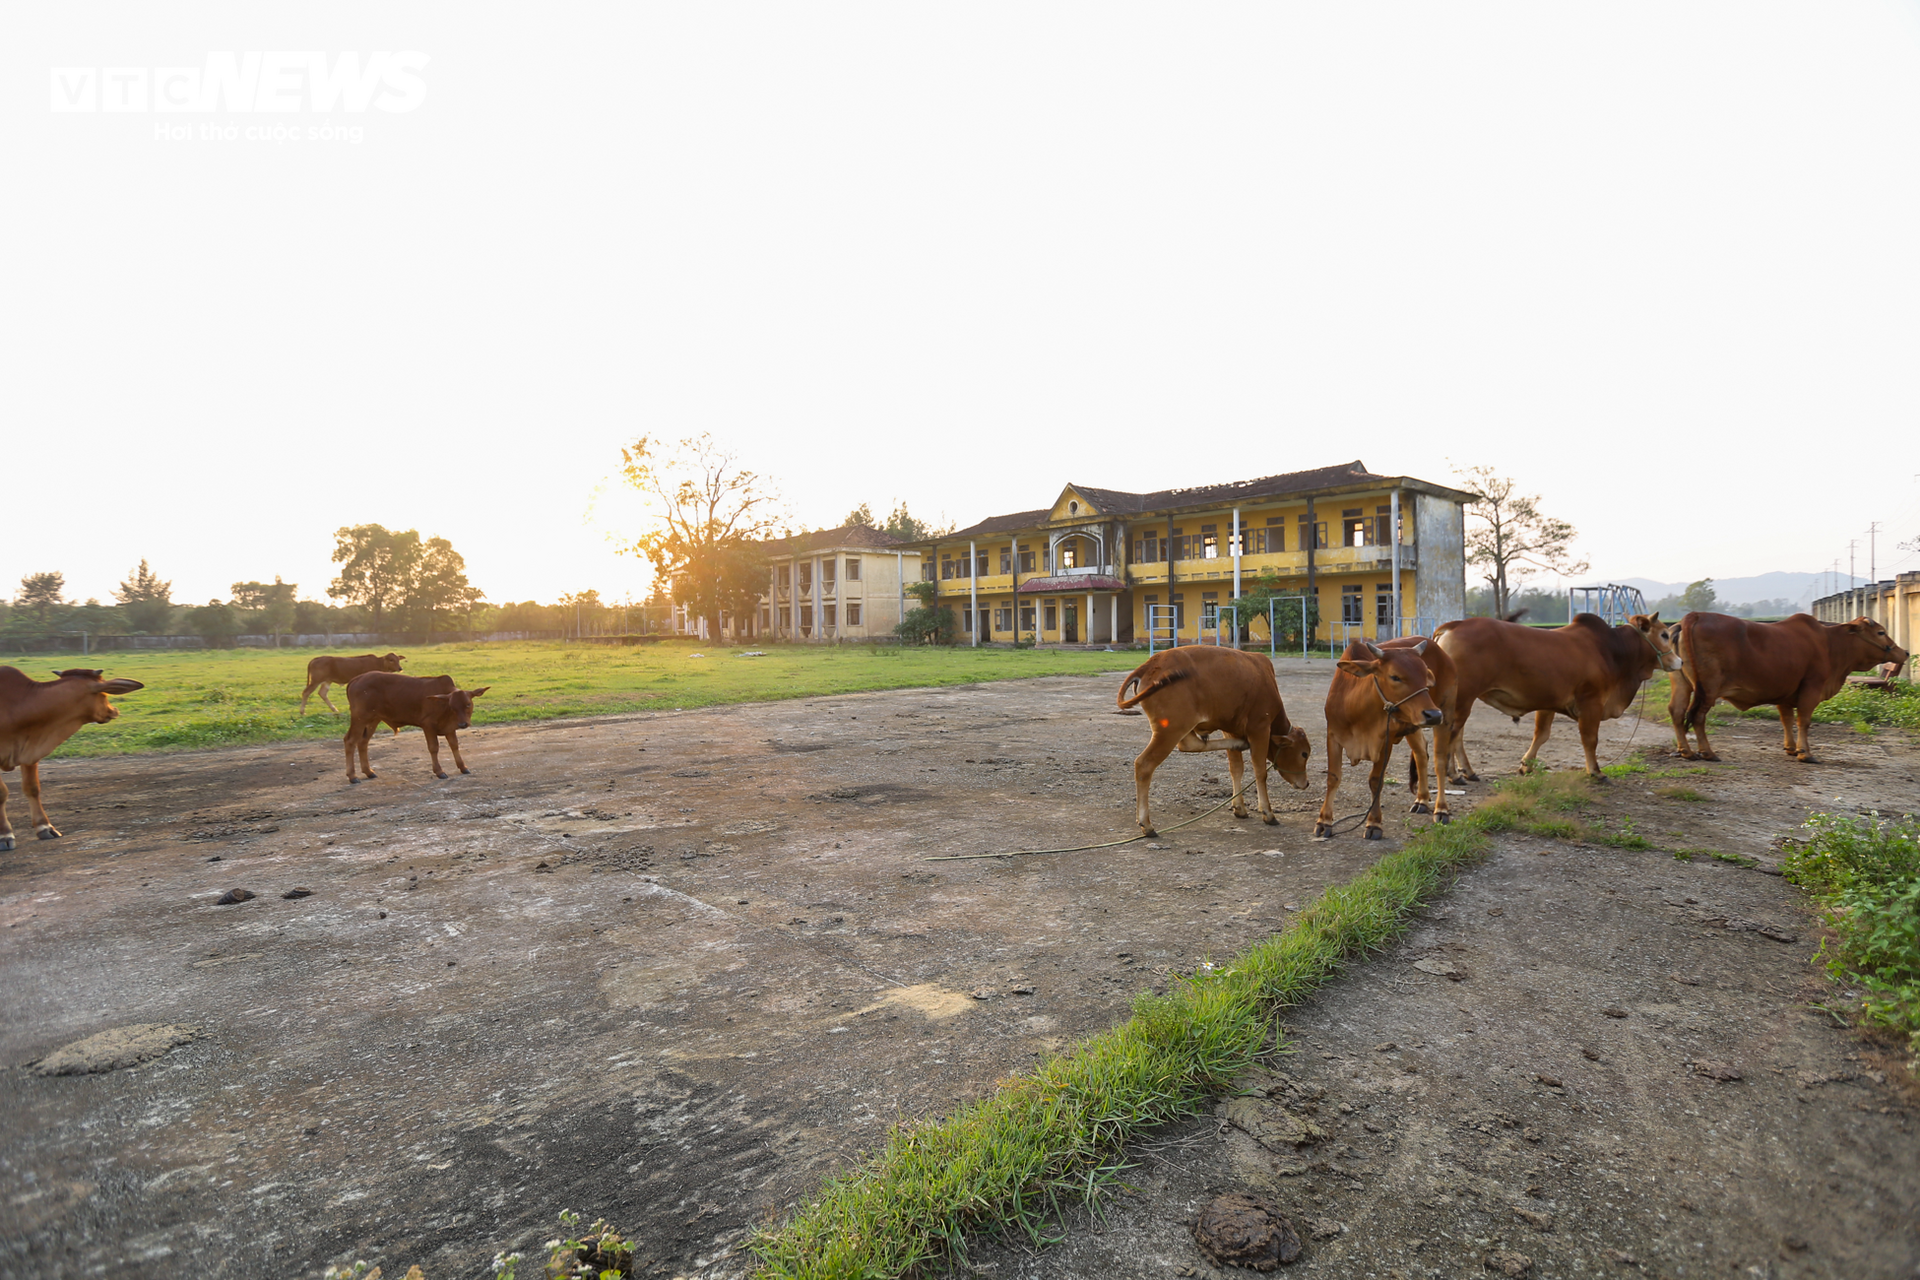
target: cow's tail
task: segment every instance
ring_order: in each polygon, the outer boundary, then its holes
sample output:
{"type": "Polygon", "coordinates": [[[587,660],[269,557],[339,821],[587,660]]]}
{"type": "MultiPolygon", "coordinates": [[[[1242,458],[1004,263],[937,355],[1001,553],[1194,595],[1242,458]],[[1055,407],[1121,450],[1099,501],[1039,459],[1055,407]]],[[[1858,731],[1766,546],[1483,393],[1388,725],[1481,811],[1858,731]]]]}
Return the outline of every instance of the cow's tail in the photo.
{"type": "Polygon", "coordinates": [[[1694,637],[1695,627],[1684,625],[1680,628],[1679,646],[1683,672],[1691,682],[1691,692],[1684,723],[1690,726],[1695,724],[1697,719],[1702,721],[1712,702],[1705,695],[1701,670],[1696,658],[1694,647],[1694,637]]]}
{"type": "Polygon", "coordinates": [[[1187,677],[1187,672],[1178,669],[1168,672],[1142,685],[1142,674],[1150,664],[1144,664],[1128,675],[1117,693],[1117,706],[1122,709],[1132,708],[1144,699],[1178,681],[1187,677]],[[1127,697],[1127,689],[1138,686],[1138,690],[1132,698],[1127,697]]]}

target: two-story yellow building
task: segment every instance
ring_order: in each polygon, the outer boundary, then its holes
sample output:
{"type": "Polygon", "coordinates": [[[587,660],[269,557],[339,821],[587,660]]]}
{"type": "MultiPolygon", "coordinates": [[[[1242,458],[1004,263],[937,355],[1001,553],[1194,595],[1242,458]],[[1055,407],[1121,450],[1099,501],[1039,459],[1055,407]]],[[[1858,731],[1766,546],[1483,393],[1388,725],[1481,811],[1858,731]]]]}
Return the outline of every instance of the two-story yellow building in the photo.
{"type": "MultiPolygon", "coordinates": [[[[1438,623],[1463,616],[1465,604],[1464,507],[1474,495],[1412,477],[1376,475],[1355,463],[1196,488],[1134,494],[1069,483],[1050,508],[1007,514],[904,549],[920,558],[920,578],[939,583],[938,601],[954,612],[970,642],[1109,643],[1233,640],[1233,615],[1222,611],[1267,570],[1279,576],[1284,591],[1318,600],[1317,641],[1429,633],[1438,623]]],[[[1257,638],[1267,635],[1264,616],[1249,627],[1257,638]]]]}

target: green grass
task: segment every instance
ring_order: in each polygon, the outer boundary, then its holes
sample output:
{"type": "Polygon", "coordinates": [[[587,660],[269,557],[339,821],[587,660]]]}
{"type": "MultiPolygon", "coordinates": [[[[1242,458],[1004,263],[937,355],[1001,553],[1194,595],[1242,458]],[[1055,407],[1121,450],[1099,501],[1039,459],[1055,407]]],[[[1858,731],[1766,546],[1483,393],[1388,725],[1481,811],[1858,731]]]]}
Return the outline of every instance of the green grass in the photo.
{"type": "Polygon", "coordinates": [[[1833,978],[1861,989],[1855,1011],[1866,1021],[1906,1037],[1914,1058],[1908,1069],[1920,1071],[1920,821],[1911,816],[1896,819],[1816,813],[1810,816],[1800,838],[1791,841],[1781,870],[1788,879],[1806,889],[1820,905],[1831,932],[1820,951],[1833,978]]]}
{"type": "MultiPolygon", "coordinates": [[[[457,644],[404,648],[408,675],[451,675],[462,688],[490,687],[476,706],[476,728],[498,723],[810,697],[894,688],[951,685],[1051,675],[1129,671],[1145,657],[1140,652],[767,645],[765,657],[742,657],[744,649],[666,642],[635,647],[569,646],[558,643],[457,644]]],[[[50,679],[52,670],[81,665],[103,667],[109,676],[139,679],[148,687],[115,700],[121,714],[111,725],[85,727],[58,750],[60,757],[83,757],[341,736],[346,717],[331,715],[315,696],[304,717],[295,714],[312,650],[235,650],[114,652],[82,658],[69,653],[6,659],[37,679],[50,679]]],[[[328,695],[344,714],[345,692],[335,684],[328,695]]]]}
{"type": "Polygon", "coordinates": [[[1152,1128],[1194,1113],[1266,1050],[1278,1010],[1298,1003],[1349,962],[1381,947],[1402,932],[1413,908],[1486,848],[1485,825],[1475,813],[1452,825],[1426,828],[1350,882],[1329,889],[1287,928],[1218,968],[1208,967],[1176,983],[1167,995],[1138,997],[1130,1020],[1055,1057],[946,1119],[896,1128],[882,1149],[855,1170],[829,1183],[815,1199],[755,1243],[765,1277],[893,1277],[958,1262],[970,1232],[1011,1227],[1037,1242],[1053,1238],[1063,1203],[1094,1198],[1125,1168],[1124,1143],[1152,1128]]]}
{"type": "Polygon", "coordinates": [[[1689,787],[1681,786],[1667,786],[1656,788],[1654,794],[1663,798],[1690,803],[1703,802],[1707,800],[1707,796],[1689,787]]]}

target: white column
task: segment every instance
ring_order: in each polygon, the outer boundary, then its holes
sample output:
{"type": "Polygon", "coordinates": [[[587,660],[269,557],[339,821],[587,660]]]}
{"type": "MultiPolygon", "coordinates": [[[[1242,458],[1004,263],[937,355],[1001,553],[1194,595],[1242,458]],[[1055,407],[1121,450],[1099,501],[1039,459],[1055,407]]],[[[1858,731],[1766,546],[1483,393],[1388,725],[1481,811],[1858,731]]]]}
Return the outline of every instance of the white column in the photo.
{"type": "Polygon", "coordinates": [[[1117,643],[1118,635],[1117,619],[1118,599],[1118,592],[1109,595],[1110,610],[1110,626],[1108,644],[1117,643]]]}
{"type": "Polygon", "coordinates": [[[896,552],[897,576],[897,596],[896,623],[904,622],[905,611],[904,604],[905,592],[904,565],[904,552],[896,552]]]}
{"type": "Polygon", "coordinates": [[[978,647],[980,624],[977,581],[978,583],[976,548],[974,541],[970,539],[968,546],[968,569],[970,589],[970,607],[971,613],[970,642],[973,647],[978,647]]]}
{"type": "Polygon", "coordinates": [[[1084,625],[1083,643],[1089,644],[1093,643],[1094,601],[1094,594],[1089,592],[1086,597],[1086,605],[1084,625]]]}
{"type": "Polygon", "coordinates": [[[1392,547],[1392,635],[1396,638],[1402,634],[1401,616],[1403,611],[1401,605],[1400,557],[1400,491],[1396,489],[1391,492],[1391,506],[1389,534],[1392,547]]]}
{"type": "Polygon", "coordinates": [[[822,558],[816,554],[812,559],[812,579],[811,583],[812,603],[812,638],[816,641],[820,640],[823,634],[822,577],[822,558]]]}
{"type": "Polygon", "coordinates": [[[1236,506],[1232,512],[1233,568],[1233,599],[1239,599],[1242,593],[1241,580],[1242,563],[1240,512],[1236,506]]]}

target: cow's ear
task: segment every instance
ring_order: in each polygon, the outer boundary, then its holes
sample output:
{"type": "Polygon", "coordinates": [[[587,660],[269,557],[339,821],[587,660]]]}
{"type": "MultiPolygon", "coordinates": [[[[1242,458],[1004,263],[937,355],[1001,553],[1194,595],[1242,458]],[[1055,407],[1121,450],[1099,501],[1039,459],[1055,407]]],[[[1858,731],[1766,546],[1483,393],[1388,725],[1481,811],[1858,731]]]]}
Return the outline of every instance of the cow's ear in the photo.
{"type": "Polygon", "coordinates": [[[486,686],[467,691],[470,698],[477,698],[488,692],[491,686],[486,686]]]}
{"type": "Polygon", "coordinates": [[[1657,610],[1649,616],[1649,630],[1659,627],[1660,619],[1659,611],[1657,610]]]}
{"type": "Polygon", "coordinates": [[[101,687],[102,691],[112,695],[119,695],[129,693],[144,688],[144,683],[124,678],[117,678],[103,683],[101,687]]]}
{"type": "Polygon", "coordinates": [[[1343,659],[1337,661],[1338,669],[1350,675],[1358,677],[1371,675],[1377,671],[1379,664],[1377,660],[1343,659]]]}

